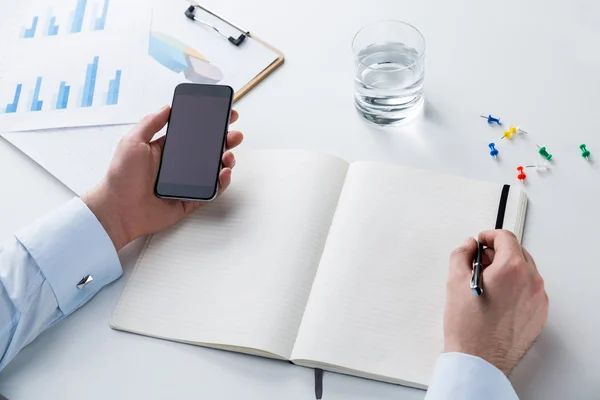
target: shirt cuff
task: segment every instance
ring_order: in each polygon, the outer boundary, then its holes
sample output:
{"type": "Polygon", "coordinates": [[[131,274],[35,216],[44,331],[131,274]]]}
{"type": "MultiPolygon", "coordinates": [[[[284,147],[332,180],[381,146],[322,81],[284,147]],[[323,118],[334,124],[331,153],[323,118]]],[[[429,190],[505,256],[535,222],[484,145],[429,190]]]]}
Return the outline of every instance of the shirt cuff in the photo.
{"type": "Polygon", "coordinates": [[[92,297],[104,286],[120,277],[122,270],[114,245],[97,218],[79,198],[75,198],[40,220],[15,234],[17,238],[36,262],[52,289],[63,314],[68,315],[92,297]],[[79,282],[89,274],[93,278],[91,282],[81,288],[77,287],[79,282]]]}
{"type": "Polygon", "coordinates": [[[426,400],[440,400],[444,399],[461,400],[481,399],[492,400],[518,400],[518,397],[506,376],[497,368],[490,363],[478,357],[460,353],[443,353],[437,360],[433,376],[430,382],[426,400]]]}

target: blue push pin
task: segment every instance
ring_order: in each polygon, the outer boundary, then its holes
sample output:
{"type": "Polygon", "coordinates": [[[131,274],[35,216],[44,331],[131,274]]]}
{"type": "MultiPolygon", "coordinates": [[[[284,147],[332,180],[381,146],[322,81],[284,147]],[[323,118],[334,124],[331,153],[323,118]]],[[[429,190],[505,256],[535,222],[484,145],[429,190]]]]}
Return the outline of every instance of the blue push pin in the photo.
{"type": "Polygon", "coordinates": [[[495,143],[491,143],[487,146],[489,147],[491,151],[490,152],[490,156],[497,158],[499,152],[495,147],[495,143]]]}
{"type": "Polygon", "coordinates": [[[493,116],[489,115],[487,117],[483,115],[481,115],[482,118],[487,119],[488,124],[497,123],[495,124],[502,125],[499,118],[494,118],[493,116]]]}

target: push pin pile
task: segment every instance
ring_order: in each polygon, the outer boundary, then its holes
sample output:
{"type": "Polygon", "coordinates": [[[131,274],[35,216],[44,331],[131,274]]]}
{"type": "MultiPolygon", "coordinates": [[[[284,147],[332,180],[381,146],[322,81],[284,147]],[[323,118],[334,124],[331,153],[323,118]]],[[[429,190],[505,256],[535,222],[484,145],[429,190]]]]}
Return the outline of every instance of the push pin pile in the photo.
{"type": "MultiPolygon", "coordinates": [[[[516,178],[523,182],[527,177],[527,176],[523,169],[530,168],[535,168],[536,172],[541,173],[550,171],[551,166],[550,166],[554,156],[548,150],[546,146],[536,145],[538,149],[538,154],[545,159],[545,162],[541,164],[538,163],[517,167],[518,174],[516,178]]],[[[526,131],[517,126],[509,125],[509,128],[503,132],[501,139],[511,139],[517,135],[529,135],[526,131]]],[[[480,117],[486,120],[489,125],[504,126],[500,118],[490,115],[480,115],[480,117]]],[[[581,152],[581,157],[590,162],[591,153],[587,148],[587,144],[580,144],[579,148],[581,152]]],[[[488,143],[489,155],[496,159],[498,158],[499,150],[495,143],[488,143]]]]}

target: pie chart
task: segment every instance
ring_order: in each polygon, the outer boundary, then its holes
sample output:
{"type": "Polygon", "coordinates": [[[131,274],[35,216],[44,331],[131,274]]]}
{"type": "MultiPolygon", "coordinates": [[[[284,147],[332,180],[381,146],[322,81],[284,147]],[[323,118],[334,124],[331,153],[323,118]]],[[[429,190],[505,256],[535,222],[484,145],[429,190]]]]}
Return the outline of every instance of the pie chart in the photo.
{"type": "Polygon", "coordinates": [[[222,80],[224,76],[220,68],[210,63],[208,59],[196,50],[175,38],[160,32],[154,31],[150,35],[149,54],[152,58],[165,67],[178,74],[182,72],[187,80],[194,83],[215,84],[222,80]]]}

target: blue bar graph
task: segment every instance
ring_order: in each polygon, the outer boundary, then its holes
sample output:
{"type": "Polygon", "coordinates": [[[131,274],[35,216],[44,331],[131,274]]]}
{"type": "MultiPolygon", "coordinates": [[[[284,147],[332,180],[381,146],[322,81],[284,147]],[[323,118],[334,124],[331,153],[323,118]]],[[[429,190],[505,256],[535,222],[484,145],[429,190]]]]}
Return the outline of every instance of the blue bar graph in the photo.
{"type": "Polygon", "coordinates": [[[36,82],[36,86],[34,91],[32,103],[31,107],[31,111],[42,111],[43,101],[39,100],[39,98],[42,82],[42,77],[38,77],[36,82]]]}
{"type": "Polygon", "coordinates": [[[39,16],[35,16],[33,19],[32,23],[31,28],[25,29],[23,34],[23,38],[33,38],[35,34],[37,28],[39,16]]]}
{"type": "Polygon", "coordinates": [[[80,33],[82,29],[84,16],[87,4],[87,0],[78,0],[77,6],[74,12],[73,17],[73,22],[71,28],[71,33],[80,33]]]}
{"type": "MultiPolygon", "coordinates": [[[[44,88],[48,89],[51,85],[58,89],[57,94],[42,101],[41,96],[47,97],[47,89],[42,93],[42,88],[44,77],[40,76],[31,80],[32,86],[15,83],[16,87],[12,103],[8,103],[5,108],[0,108],[0,113],[35,112],[43,111],[50,112],[53,110],[64,110],[77,107],[85,108],[119,105],[121,84],[123,80],[123,70],[120,69],[116,70],[113,77],[108,79],[108,91],[103,93],[102,100],[95,96],[97,90],[96,86],[100,62],[100,56],[94,56],[92,63],[86,64],[86,70],[85,81],[81,91],[76,91],[71,84],[68,84],[69,78],[62,81],[56,86],[47,80],[44,88]],[[18,111],[20,99],[23,97],[24,89],[27,90],[29,102],[18,111]],[[82,97],[72,98],[74,92],[82,97]],[[35,86],[32,85],[35,80],[35,86]]],[[[100,83],[101,87],[106,87],[104,84],[100,83]]]]}
{"type": "Polygon", "coordinates": [[[99,61],[99,57],[96,55],[92,64],[88,64],[81,102],[81,107],[90,107],[93,105],[93,101],[97,74],[99,61]]]}
{"type": "Polygon", "coordinates": [[[104,30],[109,6],[109,0],[104,0],[104,5],[101,17],[95,19],[94,28],[95,31],[100,30],[104,30]]]}
{"type": "Polygon", "coordinates": [[[70,91],[70,86],[67,86],[65,80],[60,83],[59,91],[56,104],[56,109],[65,109],[67,108],[70,91]]]}
{"type": "Polygon", "coordinates": [[[107,98],[106,105],[114,105],[118,104],[119,93],[121,78],[122,71],[117,69],[115,79],[109,81],[109,88],[107,98]]]}
{"type": "Polygon", "coordinates": [[[22,84],[18,84],[16,88],[13,103],[9,104],[7,104],[5,111],[5,113],[15,113],[17,110],[22,90],[22,84]]]}
{"type": "Polygon", "coordinates": [[[54,15],[52,18],[51,16],[48,26],[47,35],[50,36],[54,36],[58,34],[59,26],[60,25],[56,25],[56,18],[54,15]]]}

